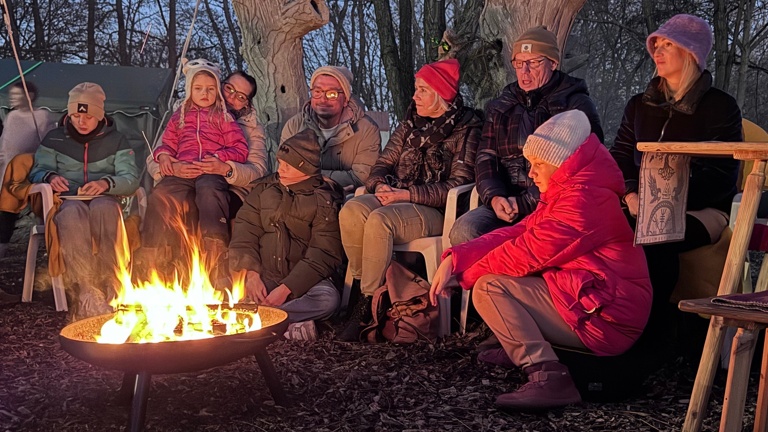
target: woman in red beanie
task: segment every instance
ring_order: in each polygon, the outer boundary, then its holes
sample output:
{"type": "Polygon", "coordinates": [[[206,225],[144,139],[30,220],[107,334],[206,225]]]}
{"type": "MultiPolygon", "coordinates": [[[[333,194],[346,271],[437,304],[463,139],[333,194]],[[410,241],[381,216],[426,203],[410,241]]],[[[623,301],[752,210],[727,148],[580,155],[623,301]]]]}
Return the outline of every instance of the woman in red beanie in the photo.
{"type": "Polygon", "coordinates": [[[415,75],[415,93],[404,119],[396,129],[373,168],[365,184],[368,194],[353,198],[341,210],[339,216],[342,242],[349,261],[350,270],[360,287],[362,295],[347,326],[339,336],[342,341],[357,341],[364,325],[372,320],[371,302],[374,291],[381,286],[393,252],[393,244],[403,244],[421,237],[441,235],[448,191],[452,188],[473,181],[475,153],[483,122],[472,109],[464,106],[458,93],[459,81],[459,62],[451,59],[425,65],[415,75]]]}

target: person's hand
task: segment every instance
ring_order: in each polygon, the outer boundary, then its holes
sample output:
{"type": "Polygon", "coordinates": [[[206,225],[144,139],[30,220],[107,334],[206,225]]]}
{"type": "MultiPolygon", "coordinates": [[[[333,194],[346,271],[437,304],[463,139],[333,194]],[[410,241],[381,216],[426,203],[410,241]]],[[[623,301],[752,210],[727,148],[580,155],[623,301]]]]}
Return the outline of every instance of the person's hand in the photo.
{"type": "Polygon", "coordinates": [[[198,161],[192,162],[192,165],[200,169],[201,173],[206,174],[213,174],[225,176],[230,169],[230,165],[211,155],[206,155],[202,161],[198,161]]]}
{"type": "Polygon", "coordinates": [[[259,304],[263,304],[267,296],[267,290],[259,274],[254,271],[247,271],[245,279],[245,298],[249,299],[259,304]]]}
{"type": "Polygon", "coordinates": [[[93,196],[100,195],[105,192],[109,187],[109,183],[105,180],[101,179],[96,181],[89,182],[84,185],[78,189],[78,195],[93,196]]]}
{"type": "Polygon", "coordinates": [[[269,293],[265,300],[264,304],[268,306],[278,307],[284,304],[291,293],[290,289],[284,284],[281,284],[269,293]]]}
{"type": "Polygon", "coordinates": [[[375,194],[376,197],[383,206],[396,203],[403,202],[410,202],[410,192],[405,189],[398,189],[385,186],[388,190],[384,189],[384,187],[377,187],[377,190],[375,194]]]}
{"type": "Polygon", "coordinates": [[[60,175],[54,175],[49,179],[49,183],[53,191],[58,193],[65,192],[69,191],[69,183],[67,179],[60,175]]]}
{"type": "Polygon", "coordinates": [[[164,176],[174,176],[173,162],[174,163],[179,161],[175,158],[165,153],[158,156],[157,160],[160,168],[161,174],[164,176]]]}
{"type": "Polygon", "coordinates": [[[639,197],[637,193],[633,192],[625,195],[624,200],[627,206],[629,212],[631,216],[636,217],[638,213],[639,207],[639,197]]]}
{"type": "Polygon", "coordinates": [[[429,295],[430,301],[433,306],[438,306],[438,296],[446,297],[450,296],[450,289],[446,289],[446,286],[452,274],[453,265],[452,260],[452,256],[448,255],[441,263],[436,271],[430,288],[429,295]]]}
{"type": "Polygon", "coordinates": [[[491,206],[498,219],[511,223],[517,215],[518,211],[515,197],[508,198],[499,196],[492,197],[491,206]]]}

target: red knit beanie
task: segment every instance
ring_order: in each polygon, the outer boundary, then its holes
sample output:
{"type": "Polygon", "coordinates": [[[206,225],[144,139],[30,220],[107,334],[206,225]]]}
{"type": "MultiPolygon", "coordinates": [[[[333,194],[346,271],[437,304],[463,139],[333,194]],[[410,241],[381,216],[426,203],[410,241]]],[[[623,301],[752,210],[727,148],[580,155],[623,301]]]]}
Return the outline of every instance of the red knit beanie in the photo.
{"type": "Polygon", "coordinates": [[[452,103],[458,92],[459,72],[460,65],[456,59],[448,59],[424,65],[414,76],[423,80],[439,95],[448,103],[452,103]]]}

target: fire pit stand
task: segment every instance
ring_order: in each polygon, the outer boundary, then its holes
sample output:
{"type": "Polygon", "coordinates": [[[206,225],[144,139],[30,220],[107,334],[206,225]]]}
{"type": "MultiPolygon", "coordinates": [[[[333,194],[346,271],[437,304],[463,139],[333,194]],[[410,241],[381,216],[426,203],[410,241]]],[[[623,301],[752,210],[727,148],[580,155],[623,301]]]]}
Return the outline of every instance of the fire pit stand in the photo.
{"type": "Polygon", "coordinates": [[[253,354],[276,405],[286,406],[287,402],[282,385],[266,350],[267,346],[283,334],[287,327],[287,313],[275,308],[259,307],[258,311],[264,326],[259,330],[239,334],[218,336],[207,339],[152,343],[100,344],[93,339],[105,322],[112,318],[113,314],[102,315],[75,322],[65,327],[60,334],[60,342],[63,349],[73,356],[94,365],[108,369],[125,371],[121,388],[118,394],[119,399],[131,403],[128,431],[138,432],[143,430],[152,375],[193,372],[227,364],[253,354]]]}

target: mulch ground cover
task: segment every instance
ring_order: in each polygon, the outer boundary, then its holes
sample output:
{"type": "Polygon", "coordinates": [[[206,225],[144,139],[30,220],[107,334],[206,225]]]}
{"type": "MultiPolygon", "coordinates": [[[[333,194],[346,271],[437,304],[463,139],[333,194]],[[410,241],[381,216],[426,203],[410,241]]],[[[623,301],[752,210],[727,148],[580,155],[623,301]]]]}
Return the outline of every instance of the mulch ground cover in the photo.
{"type": "MultiPolygon", "coordinates": [[[[477,363],[476,345],[490,334],[485,326],[476,322],[465,336],[455,334],[434,344],[421,343],[405,346],[338,343],[332,338],[340,323],[320,324],[320,339],[314,342],[278,341],[267,348],[291,402],[288,407],[275,406],[253,357],[196,373],[153,376],[145,424],[147,431],[575,431],[664,431],[681,430],[697,364],[679,359],[669,363],[652,375],[634,398],[614,403],[589,402],[543,413],[507,413],[493,408],[494,396],[515,389],[525,381],[521,372],[477,363]]],[[[123,373],[94,367],[67,354],[59,347],[58,332],[69,322],[66,313],[55,312],[50,292],[36,292],[34,301],[0,309],[0,431],[126,431],[129,407],[116,398],[123,373]]],[[[21,292],[26,241],[21,240],[0,266],[0,287],[11,292],[21,292]]],[[[717,430],[722,402],[724,373],[720,372],[716,381],[704,430],[717,430]]],[[[752,376],[744,422],[746,431],[753,427],[756,376],[752,376]]]]}

